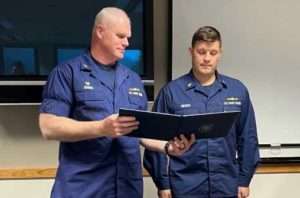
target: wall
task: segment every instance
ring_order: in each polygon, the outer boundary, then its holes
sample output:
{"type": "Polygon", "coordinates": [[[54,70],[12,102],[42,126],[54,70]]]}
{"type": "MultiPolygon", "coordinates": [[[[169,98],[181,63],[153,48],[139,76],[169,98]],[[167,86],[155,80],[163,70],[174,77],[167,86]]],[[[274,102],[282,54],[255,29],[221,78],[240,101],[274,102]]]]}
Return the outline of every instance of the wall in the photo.
{"type": "Polygon", "coordinates": [[[53,141],[49,141],[43,140],[40,134],[38,127],[38,106],[0,106],[0,169],[9,168],[24,168],[47,167],[51,166],[56,165],[57,153],[57,142],[53,141]]]}
{"type": "MultiPolygon", "coordinates": [[[[47,167],[56,163],[57,155],[57,142],[46,141],[41,138],[37,125],[38,106],[0,106],[0,168],[4,168],[41,167],[47,167]]],[[[252,185],[252,194],[251,198],[271,198],[294,197],[296,194],[300,194],[300,189],[298,186],[300,179],[300,174],[260,174],[255,176],[252,185]]],[[[49,195],[53,181],[52,179],[37,179],[33,180],[29,179],[27,180],[0,180],[0,197],[18,198],[22,197],[31,198],[44,198],[49,197],[49,195]]],[[[160,80],[159,87],[163,85],[166,79],[163,74],[158,74],[160,71],[160,66],[166,72],[168,64],[167,55],[167,44],[168,37],[159,32],[159,25],[157,25],[157,32],[156,36],[163,35],[160,41],[156,43],[156,48],[162,48],[160,52],[165,54],[155,56],[163,61],[156,60],[156,65],[155,76],[161,75],[160,80]]],[[[145,185],[145,198],[152,198],[156,196],[156,191],[151,179],[148,177],[144,179],[145,185]]],[[[154,0],[156,7],[159,7],[161,17],[165,17],[168,8],[168,4],[166,0],[154,0]]],[[[167,22],[162,18],[157,17],[157,23],[163,26],[167,22]]]]}
{"type": "MultiPolygon", "coordinates": [[[[300,41],[299,36],[300,28],[297,24],[299,16],[300,2],[295,0],[278,1],[266,0],[254,0],[250,1],[230,0],[191,0],[186,2],[179,0],[173,0],[173,42],[174,46],[172,50],[173,54],[173,68],[172,73],[174,78],[189,70],[191,66],[190,57],[188,53],[193,33],[201,26],[208,25],[216,27],[221,33],[222,37],[223,51],[221,62],[218,66],[219,72],[232,76],[241,80],[249,89],[256,114],[259,140],[260,144],[269,144],[273,145],[284,144],[296,144],[300,143],[300,134],[299,115],[300,107],[298,100],[300,96],[300,89],[299,85],[300,81],[298,76],[300,72],[299,66],[300,58],[298,54],[298,50],[300,41]]],[[[300,147],[298,150],[294,149],[289,151],[278,152],[276,156],[269,151],[269,157],[300,156],[300,147]]]]}

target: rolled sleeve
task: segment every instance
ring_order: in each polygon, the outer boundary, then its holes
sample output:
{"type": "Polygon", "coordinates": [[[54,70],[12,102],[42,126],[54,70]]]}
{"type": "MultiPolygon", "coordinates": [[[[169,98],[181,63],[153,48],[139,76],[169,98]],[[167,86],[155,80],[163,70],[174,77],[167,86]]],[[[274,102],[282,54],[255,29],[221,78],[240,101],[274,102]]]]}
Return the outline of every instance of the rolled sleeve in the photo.
{"type": "Polygon", "coordinates": [[[40,109],[40,113],[49,113],[54,114],[60,116],[69,116],[71,110],[72,100],[73,98],[72,93],[72,89],[71,72],[67,65],[60,65],[55,68],[51,73],[45,86],[43,92],[43,100],[40,109]]]}

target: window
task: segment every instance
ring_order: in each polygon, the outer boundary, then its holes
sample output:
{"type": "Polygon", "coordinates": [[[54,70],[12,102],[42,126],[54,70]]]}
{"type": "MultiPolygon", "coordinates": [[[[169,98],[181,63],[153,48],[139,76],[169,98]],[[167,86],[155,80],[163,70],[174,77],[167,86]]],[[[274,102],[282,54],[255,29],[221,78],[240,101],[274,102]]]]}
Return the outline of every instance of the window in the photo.
{"type": "Polygon", "coordinates": [[[35,50],[34,48],[24,47],[5,47],[2,49],[3,55],[3,65],[1,69],[1,74],[4,75],[14,75],[18,76],[27,75],[34,75],[37,73],[36,68],[35,50]]]}

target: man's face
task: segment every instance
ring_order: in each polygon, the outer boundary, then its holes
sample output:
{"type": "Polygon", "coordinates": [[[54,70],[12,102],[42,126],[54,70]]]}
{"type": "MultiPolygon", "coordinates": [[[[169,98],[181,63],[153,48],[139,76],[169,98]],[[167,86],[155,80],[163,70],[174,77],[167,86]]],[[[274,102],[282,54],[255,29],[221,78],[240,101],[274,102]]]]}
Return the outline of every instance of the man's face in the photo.
{"type": "Polygon", "coordinates": [[[130,22],[128,19],[124,18],[119,18],[121,19],[116,19],[112,25],[112,23],[102,27],[102,41],[106,55],[110,57],[111,59],[115,61],[123,58],[126,47],[128,47],[129,44],[128,39],[130,38],[131,34],[131,27],[130,22]]]}
{"type": "Polygon", "coordinates": [[[221,51],[220,44],[219,40],[214,42],[196,42],[194,46],[194,47],[189,48],[192,59],[192,66],[193,72],[200,76],[205,76],[205,77],[214,75],[217,68],[217,65],[221,56],[221,51]]]}

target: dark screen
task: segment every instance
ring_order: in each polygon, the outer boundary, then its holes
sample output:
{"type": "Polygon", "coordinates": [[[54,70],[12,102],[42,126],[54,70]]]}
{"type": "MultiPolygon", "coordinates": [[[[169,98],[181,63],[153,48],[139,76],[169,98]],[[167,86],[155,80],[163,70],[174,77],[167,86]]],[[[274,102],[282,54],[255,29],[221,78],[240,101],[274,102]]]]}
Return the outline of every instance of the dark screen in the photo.
{"type": "Polygon", "coordinates": [[[124,59],[120,61],[126,66],[137,72],[145,79],[152,79],[151,69],[146,68],[146,64],[151,64],[150,59],[145,51],[150,47],[143,41],[147,40],[145,34],[145,25],[147,21],[145,11],[145,1],[141,0],[94,0],[86,1],[54,0],[50,1],[30,0],[25,1],[13,0],[3,0],[0,7],[0,76],[6,80],[17,80],[23,77],[22,80],[32,80],[36,77],[42,77],[45,81],[48,74],[57,64],[78,55],[88,48],[90,40],[91,31],[94,21],[95,16],[101,8],[108,6],[113,6],[118,7],[126,11],[131,20],[132,26],[132,36],[130,40],[130,44],[125,54],[124,59]]]}

